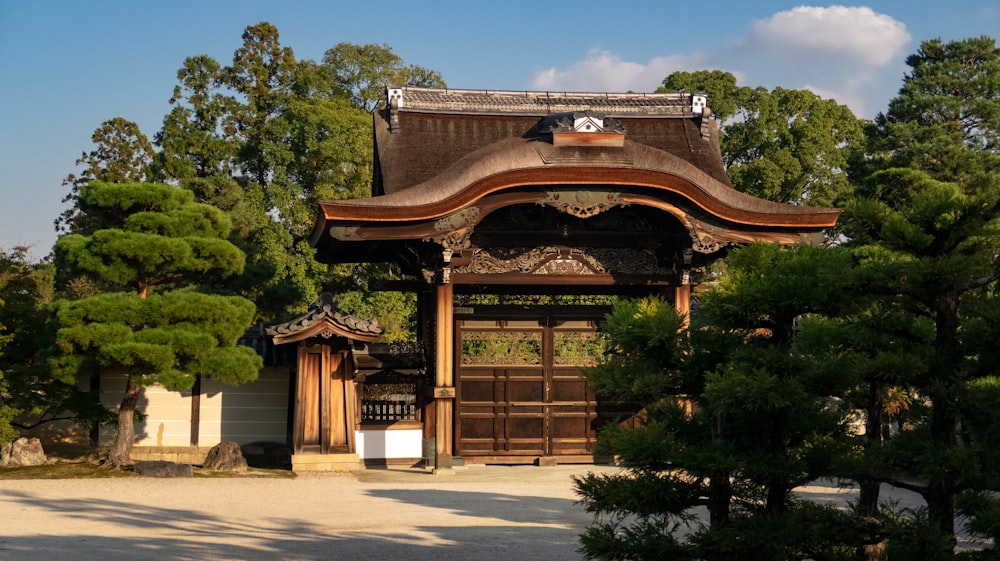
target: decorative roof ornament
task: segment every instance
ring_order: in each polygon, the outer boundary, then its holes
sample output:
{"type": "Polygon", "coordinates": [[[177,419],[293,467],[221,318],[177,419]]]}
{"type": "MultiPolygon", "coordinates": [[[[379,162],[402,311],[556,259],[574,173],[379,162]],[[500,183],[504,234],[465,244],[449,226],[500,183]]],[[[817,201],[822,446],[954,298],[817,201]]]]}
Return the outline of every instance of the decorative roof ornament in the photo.
{"type": "Polygon", "coordinates": [[[702,140],[709,140],[711,132],[709,126],[709,121],[708,117],[711,115],[711,111],[707,104],[707,94],[701,93],[696,93],[691,95],[691,114],[700,117],[700,130],[702,140]]]}
{"type": "Polygon", "coordinates": [[[619,121],[601,114],[588,110],[550,115],[543,118],[540,123],[540,132],[551,134],[554,146],[592,146],[619,147],[623,146],[626,131],[619,121]]]}
{"type": "Polygon", "coordinates": [[[692,114],[698,115],[702,115],[705,111],[707,107],[707,95],[703,94],[692,94],[691,99],[692,109],[692,114]]]}
{"type": "Polygon", "coordinates": [[[404,105],[403,88],[396,86],[386,86],[386,102],[390,116],[389,120],[390,132],[394,134],[399,133],[399,123],[398,112],[404,105]]]}
{"type": "Polygon", "coordinates": [[[335,308],[331,293],[322,293],[319,300],[311,305],[305,314],[288,322],[268,327],[265,332],[271,336],[275,345],[299,341],[314,337],[329,339],[333,337],[343,337],[349,340],[357,340],[367,342],[375,342],[384,331],[375,320],[364,320],[335,308]]]}

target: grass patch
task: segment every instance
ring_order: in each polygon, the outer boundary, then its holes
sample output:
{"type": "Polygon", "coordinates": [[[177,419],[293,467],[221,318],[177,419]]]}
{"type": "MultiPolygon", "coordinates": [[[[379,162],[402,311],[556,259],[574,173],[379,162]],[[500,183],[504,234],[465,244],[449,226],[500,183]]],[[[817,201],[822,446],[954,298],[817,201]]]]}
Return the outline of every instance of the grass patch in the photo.
{"type": "Polygon", "coordinates": [[[207,470],[195,467],[194,472],[194,477],[213,478],[291,478],[297,477],[292,471],[283,469],[258,468],[250,467],[247,471],[242,473],[207,470]]]}
{"type": "Polygon", "coordinates": [[[0,480],[51,479],[85,479],[108,478],[138,477],[134,472],[121,470],[117,471],[102,469],[96,464],[88,462],[67,462],[33,466],[0,468],[0,480]]]}

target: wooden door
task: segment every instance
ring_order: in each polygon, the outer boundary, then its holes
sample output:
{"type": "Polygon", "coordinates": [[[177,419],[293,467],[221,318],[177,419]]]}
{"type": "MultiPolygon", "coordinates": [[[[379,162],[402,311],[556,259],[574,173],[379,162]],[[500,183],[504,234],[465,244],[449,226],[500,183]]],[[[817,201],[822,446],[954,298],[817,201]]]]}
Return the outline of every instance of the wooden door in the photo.
{"type": "Polygon", "coordinates": [[[542,456],[585,456],[592,453],[597,404],[582,375],[582,369],[593,364],[598,342],[594,321],[561,321],[542,318],[510,320],[460,320],[456,322],[457,386],[456,453],[463,456],[480,457],[532,458],[542,456]]]}
{"type": "Polygon", "coordinates": [[[353,380],[346,374],[344,352],[332,351],[329,345],[312,345],[304,343],[299,346],[296,405],[293,435],[293,446],[295,453],[314,453],[323,454],[354,452],[354,430],[356,411],[355,405],[356,397],[353,380]]]}

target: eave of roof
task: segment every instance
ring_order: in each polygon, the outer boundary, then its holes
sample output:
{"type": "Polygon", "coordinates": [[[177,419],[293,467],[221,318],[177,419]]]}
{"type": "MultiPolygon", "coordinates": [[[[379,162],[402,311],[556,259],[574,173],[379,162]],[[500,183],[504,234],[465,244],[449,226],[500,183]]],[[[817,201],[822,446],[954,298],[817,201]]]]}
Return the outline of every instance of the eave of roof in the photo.
{"type": "Polygon", "coordinates": [[[405,190],[377,197],[321,202],[320,217],[311,242],[316,245],[329,225],[336,223],[364,224],[434,220],[455,212],[497,192],[528,186],[561,185],[637,187],[681,196],[704,211],[726,222],[748,226],[817,229],[833,227],[840,213],[838,209],[798,206],[772,202],[747,195],[717,181],[690,163],[663,151],[627,141],[622,149],[598,149],[578,158],[558,158],[561,149],[544,142],[521,139],[509,139],[484,148],[464,158],[437,177],[405,190]]]}

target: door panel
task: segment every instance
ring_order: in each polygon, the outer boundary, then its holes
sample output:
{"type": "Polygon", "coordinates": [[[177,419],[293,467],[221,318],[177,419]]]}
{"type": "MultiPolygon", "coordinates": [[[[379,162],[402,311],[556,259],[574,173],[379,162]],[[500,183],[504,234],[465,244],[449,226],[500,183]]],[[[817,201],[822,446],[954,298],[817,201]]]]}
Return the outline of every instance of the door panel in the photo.
{"type": "Polygon", "coordinates": [[[457,350],[456,453],[460,455],[525,456],[582,455],[591,454],[594,439],[597,404],[582,375],[583,368],[595,364],[599,344],[594,321],[559,322],[544,318],[533,320],[458,320],[456,324],[457,350]]]}
{"type": "Polygon", "coordinates": [[[296,439],[296,450],[318,450],[321,445],[321,417],[322,413],[320,400],[321,356],[320,352],[302,352],[299,357],[298,374],[298,423],[296,439]]]}

